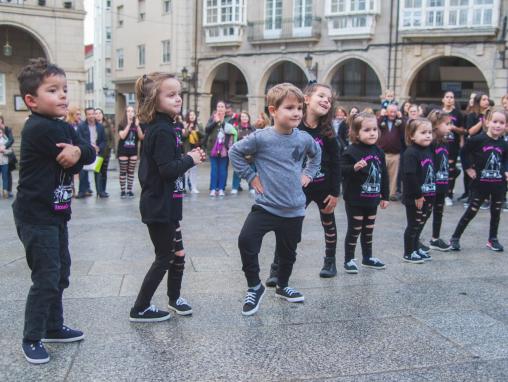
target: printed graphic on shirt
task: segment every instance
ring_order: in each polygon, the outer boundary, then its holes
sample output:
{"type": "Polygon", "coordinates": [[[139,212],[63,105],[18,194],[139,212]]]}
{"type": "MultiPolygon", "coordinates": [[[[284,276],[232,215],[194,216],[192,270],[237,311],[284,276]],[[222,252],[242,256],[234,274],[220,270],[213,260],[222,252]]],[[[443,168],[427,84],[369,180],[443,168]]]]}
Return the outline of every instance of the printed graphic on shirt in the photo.
{"type": "MultiPolygon", "coordinates": [[[[314,176],[313,179],[312,183],[316,183],[323,182],[325,179],[325,175],[323,171],[322,172],[322,167],[321,164],[318,170],[314,176]]],[[[324,143],[321,137],[315,137],[314,139],[315,141],[320,147],[323,150],[324,143]]]]}
{"type": "Polygon", "coordinates": [[[135,137],[135,132],[132,130],[131,129],[127,137],[127,138],[124,142],[124,148],[133,148],[136,146],[135,137]]]}
{"type": "Polygon", "coordinates": [[[71,181],[71,177],[61,170],[57,185],[54,191],[53,202],[53,210],[56,212],[64,212],[68,211],[71,205],[72,196],[73,196],[71,181]]]}
{"type": "Polygon", "coordinates": [[[182,177],[178,177],[174,184],[173,199],[178,199],[183,198],[184,184],[184,178],[182,177]]]}
{"type": "Polygon", "coordinates": [[[500,155],[497,150],[499,149],[492,147],[485,147],[483,151],[487,151],[489,149],[493,150],[488,159],[485,168],[481,171],[480,182],[498,182],[502,180],[501,169],[501,160],[500,155]]]}
{"type": "Polygon", "coordinates": [[[441,163],[438,170],[436,174],[436,183],[439,184],[444,184],[444,185],[448,184],[449,178],[449,170],[448,155],[448,151],[443,147],[438,147],[435,151],[436,155],[440,155],[441,161],[441,163]]]}
{"type": "Polygon", "coordinates": [[[303,154],[303,152],[300,152],[300,151],[298,147],[295,147],[295,148],[292,153],[292,159],[296,162],[297,162],[301,161],[303,154]]]}
{"type": "Polygon", "coordinates": [[[380,196],[381,186],[381,178],[380,161],[378,156],[374,155],[370,155],[370,156],[363,158],[370,166],[368,175],[364,183],[362,184],[360,196],[363,197],[374,198],[380,196]]]}
{"type": "Polygon", "coordinates": [[[422,163],[422,168],[427,167],[425,179],[423,185],[421,186],[421,190],[424,196],[431,196],[435,195],[436,189],[436,178],[434,169],[433,164],[431,159],[425,159],[422,163]]]}

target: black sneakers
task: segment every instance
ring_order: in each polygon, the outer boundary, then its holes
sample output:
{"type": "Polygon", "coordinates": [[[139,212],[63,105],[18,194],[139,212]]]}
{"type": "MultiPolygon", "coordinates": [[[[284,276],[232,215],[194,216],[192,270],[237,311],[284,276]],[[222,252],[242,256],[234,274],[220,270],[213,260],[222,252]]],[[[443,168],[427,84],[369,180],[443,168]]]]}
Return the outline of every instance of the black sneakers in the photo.
{"type": "Polygon", "coordinates": [[[152,305],[140,312],[133,308],[131,309],[130,314],[129,320],[132,322],[158,322],[167,320],[171,317],[169,312],[159,310],[159,309],[154,306],[156,305],[152,305]]]}
{"type": "Polygon", "coordinates": [[[54,331],[49,331],[46,333],[46,337],[42,339],[42,342],[47,343],[67,343],[79,341],[84,339],[84,333],[78,330],[74,330],[64,325],[61,329],[54,331]]]}
{"type": "Polygon", "coordinates": [[[249,288],[245,297],[242,312],[243,315],[248,316],[255,314],[259,310],[259,305],[265,292],[265,288],[261,283],[257,290],[253,289],[254,288],[249,288]]]}
{"type": "Polygon", "coordinates": [[[126,196],[128,197],[126,198],[133,199],[135,197],[134,193],[131,191],[127,191],[126,196]]]}
{"type": "Polygon", "coordinates": [[[126,197],[126,192],[124,191],[122,191],[120,197],[121,199],[125,199],[127,196],[126,197]]]}
{"type": "Polygon", "coordinates": [[[433,240],[431,239],[429,243],[430,243],[430,247],[431,249],[445,252],[449,251],[451,249],[451,245],[444,242],[442,239],[438,238],[439,239],[433,240]]]}
{"type": "Polygon", "coordinates": [[[358,272],[358,267],[354,258],[348,262],[344,264],[344,268],[346,273],[353,274],[357,274],[358,272]]]}
{"type": "Polygon", "coordinates": [[[453,251],[459,251],[461,250],[460,241],[459,243],[459,238],[454,238],[453,236],[450,240],[450,249],[453,251]]]}
{"type": "Polygon", "coordinates": [[[271,266],[270,270],[270,274],[268,278],[265,283],[267,287],[274,287],[277,285],[278,279],[278,264],[276,264],[272,263],[271,266]]]}
{"type": "Polygon", "coordinates": [[[430,247],[427,246],[420,241],[419,240],[418,248],[425,252],[426,253],[430,252],[430,247]]]}
{"type": "Polygon", "coordinates": [[[40,341],[22,341],[22,349],[25,357],[27,361],[33,364],[43,364],[49,362],[50,358],[49,355],[44,347],[43,343],[40,341]]]}
{"type": "Polygon", "coordinates": [[[420,257],[422,259],[425,261],[430,261],[432,260],[432,256],[427,253],[421,249],[418,249],[417,253],[420,257]]]}
{"type": "Polygon", "coordinates": [[[275,292],[277,297],[284,299],[289,302],[303,302],[304,298],[303,294],[290,287],[285,287],[283,288],[277,287],[275,292]]]}
{"type": "Polygon", "coordinates": [[[336,276],[337,272],[336,265],[336,261],[335,257],[328,257],[328,256],[324,258],[324,261],[323,266],[319,274],[320,278],[330,278],[336,276]]]}
{"type": "Polygon", "coordinates": [[[184,299],[184,298],[180,297],[176,300],[169,300],[168,308],[172,310],[178,314],[183,316],[190,315],[193,313],[192,308],[188,302],[184,299]]]}
{"type": "Polygon", "coordinates": [[[378,269],[378,270],[386,268],[384,263],[381,262],[378,258],[372,257],[370,258],[364,258],[362,261],[362,266],[365,267],[374,269],[378,269]]]}
{"type": "Polygon", "coordinates": [[[486,245],[487,247],[488,248],[493,251],[502,252],[504,251],[504,248],[499,242],[496,238],[491,238],[493,239],[489,239],[486,245]]]}
{"type": "Polygon", "coordinates": [[[411,254],[403,256],[403,261],[406,262],[416,264],[423,264],[424,262],[424,261],[416,251],[415,251],[411,253],[411,254]]]}

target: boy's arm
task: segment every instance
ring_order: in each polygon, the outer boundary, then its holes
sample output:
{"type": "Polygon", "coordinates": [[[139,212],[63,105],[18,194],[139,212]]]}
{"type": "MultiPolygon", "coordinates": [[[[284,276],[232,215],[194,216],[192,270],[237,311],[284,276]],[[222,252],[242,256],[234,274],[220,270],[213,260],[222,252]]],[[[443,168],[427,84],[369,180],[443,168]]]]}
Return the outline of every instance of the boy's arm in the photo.
{"type": "MultiPolygon", "coordinates": [[[[95,149],[78,135],[74,129],[70,128],[71,139],[73,146],[78,147],[80,151],[80,155],[79,159],[75,165],[66,170],[73,174],[79,173],[82,170],[83,166],[89,164],[93,163],[96,157],[96,153],[95,149]]],[[[59,143],[65,143],[64,141],[59,143]]]]}
{"type": "Polygon", "coordinates": [[[256,172],[252,170],[251,166],[245,158],[246,155],[252,155],[256,153],[257,149],[256,150],[257,142],[256,135],[257,134],[253,133],[242,140],[237,142],[233,145],[229,151],[229,157],[233,166],[235,171],[243,178],[247,180],[249,183],[256,177],[256,172]]]}
{"type": "Polygon", "coordinates": [[[308,142],[306,154],[309,159],[306,164],[305,168],[303,170],[303,174],[312,180],[314,176],[320,168],[321,160],[321,149],[318,144],[318,143],[314,141],[311,136],[307,134],[308,136],[308,142]]]}
{"type": "Polygon", "coordinates": [[[192,167],[194,166],[194,161],[189,155],[185,155],[181,158],[176,158],[176,152],[177,150],[175,137],[167,130],[158,130],[152,140],[155,144],[153,154],[153,158],[158,168],[160,177],[165,180],[174,181],[180,176],[181,176],[192,167]]]}

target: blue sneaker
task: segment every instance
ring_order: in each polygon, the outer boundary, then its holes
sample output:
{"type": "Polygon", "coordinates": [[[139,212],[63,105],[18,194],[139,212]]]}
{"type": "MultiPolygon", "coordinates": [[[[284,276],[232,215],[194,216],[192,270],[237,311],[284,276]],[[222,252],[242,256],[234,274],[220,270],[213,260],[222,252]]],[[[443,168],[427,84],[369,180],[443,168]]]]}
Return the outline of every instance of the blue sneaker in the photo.
{"type": "Polygon", "coordinates": [[[25,341],[25,339],[22,343],[22,349],[25,357],[27,361],[33,364],[43,364],[49,362],[50,358],[41,341],[25,341]]]}
{"type": "Polygon", "coordinates": [[[260,283],[260,287],[256,290],[252,288],[249,288],[245,297],[244,301],[244,305],[241,313],[245,316],[249,316],[254,314],[258,311],[260,303],[265,292],[265,287],[260,283]]]}
{"type": "Polygon", "coordinates": [[[74,330],[64,325],[60,330],[52,331],[47,331],[45,338],[42,339],[42,342],[47,343],[67,343],[79,341],[84,339],[84,333],[78,330],[74,330]]]}

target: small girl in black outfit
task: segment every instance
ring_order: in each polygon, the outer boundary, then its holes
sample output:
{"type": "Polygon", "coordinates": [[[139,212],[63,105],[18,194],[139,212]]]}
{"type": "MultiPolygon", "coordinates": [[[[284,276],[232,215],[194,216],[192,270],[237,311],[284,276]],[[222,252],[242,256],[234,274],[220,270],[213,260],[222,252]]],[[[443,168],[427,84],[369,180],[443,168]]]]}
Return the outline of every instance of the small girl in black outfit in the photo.
{"type": "Polygon", "coordinates": [[[460,247],[459,239],[469,223],[476,215],[481,204],[487,198],[491,198],[490,210],[491,214],[489,238],[486,246],[493,251],[503,251],[504,249],[497,239],[501,210],[506,191],[506,182],[508,178],[508,144],[503,138],[507,121],[507,113],[502,109],[498,109],[489,113],[486,119],[487,131],[478,134],[468,139],[464,148],[465,156],[464,166],[465,170],[472,180],[471,189],[471,201],[467,209],[461,218],[450,241],[452,250],[459,251],[460,247]]]}
{"type": "Polygon", "coordinates": [[[354,255],[357,239],[361,234],[361,243],[363,259],[362,266],[375,269],[384,269],[385,265],[378,259],[372,256],[372,248],[373,232],[378,204],[383,209],[387,208],[389,195],[389,185],[384,153],[376,144],[379,137],[379,132],[377,120],[374,114],[362,112],[353,117],[349,135],[350,144],[342,155],[341,170],[344,177],[344,198],[348,222],[348,228],[345,240],[345,257],[344,266],[346,273],[358,274],[358,267],[354,259],[354,255]]]}
{"type": "Polygon", "coordinates": [[[183,178],[185,172],[193,166],[201,163],[205,158],[204,152],[198,147],[182,157],[180,141],[175,131],[175,118],[181,112],[182,100],[180,95],[181,87],[180,82],[172,75],[164,73],[152,73],[138,78],[135,86],[138,103],[138,117],[147,128],[142,150],[139,171],[139,178],[141,185],[140,210],[143,223],[147,224],[148,230],[155,249],[155,260],[144,279],[135,303],[130,312],[130,321],[139,322],[152,322],[168,320],[170,316],[168,312],[159,310],[151,303],[151,299],[167,271],[169,270],[167,290],[169,301],[168,307],[182,315],[192,314],[192,308],[180,295],[180,291],[185,262],[179,222],[182,218],[183,178]]]}
{"type": "MultiPolygon", "coordinates": [[[[432,238],[430,241],[430,248],[441,251],[447,251],[451,248],[449,244],[440,239],[440,235],[445,199],[448,195],[448,191],[450,175],[450,164],[449,160],[450,156],[450,143],[446,140],[450,136],[452,125],[452,116],[438,109],[430,111],[428,118],[432,125],[434,139],[431,147],[434,153],[434,161],[436,169],[436,195],[433,210],[432,238]]],[[[455,144],[452,140],[451,145],[455,144]]]]}
{"type": "Polygon", "coordinates": [[[417,118],[409,121],[406,126],[405,137],[407,148],[404,153],[402,161],[403,183],[403,200],[406,208],[407,224],[404,234],[404,251],[403,260],[410,263],[419,264],[432,259],[429,255],[419,247],[420,235],[432,210],[436,191],[434,163],[434,155],[430,146],[432,142],[432,125],[426,118],[417,118]]]}

